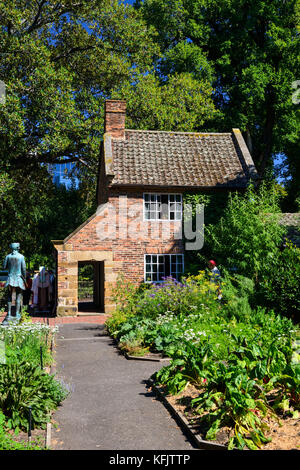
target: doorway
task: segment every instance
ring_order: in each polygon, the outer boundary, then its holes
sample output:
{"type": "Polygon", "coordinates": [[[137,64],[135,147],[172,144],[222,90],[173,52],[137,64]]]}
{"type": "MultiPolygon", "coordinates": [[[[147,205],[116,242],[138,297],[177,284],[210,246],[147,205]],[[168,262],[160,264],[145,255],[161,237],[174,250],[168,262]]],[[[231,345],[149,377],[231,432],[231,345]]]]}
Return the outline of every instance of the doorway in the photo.
{"type": "Polygon", "coordinates": [[[78,263],[78,312],[93,312],[97,313],[104,312],[104,261],[83,261],[78,263]]]}

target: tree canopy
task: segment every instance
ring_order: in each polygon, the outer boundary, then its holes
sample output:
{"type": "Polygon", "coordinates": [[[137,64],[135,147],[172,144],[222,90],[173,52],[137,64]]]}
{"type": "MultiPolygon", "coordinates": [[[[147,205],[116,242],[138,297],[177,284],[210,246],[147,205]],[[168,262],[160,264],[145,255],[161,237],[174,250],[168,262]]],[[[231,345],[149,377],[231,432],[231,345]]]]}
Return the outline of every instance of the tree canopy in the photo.
{"type": "MultiPolygon", "coordinates": [[[[237,127],[243,132],[257,167],[263,178],[272,168],[274,155],[282,154],[286,164],[286,176],[290,176],[299,183],[300,177],[297,153],[299,146],[299,102],[297,90],[300,73],[299,62],[299,2],[295,0],[213,0],[145,0],[136,2],[136,7],[142,11],[147,24],[154,26],[158,34],[158,42],[161,48],[163,58],[158,64],[159,72],[167,77],[179,72],[191,72],[196,80],[209,79],[214,89],[214,103],[219,112],[210,124],[210,129],[222,131],[237,127]]],[[[297,191],[292,184],[291,189],[297,191]]]]}

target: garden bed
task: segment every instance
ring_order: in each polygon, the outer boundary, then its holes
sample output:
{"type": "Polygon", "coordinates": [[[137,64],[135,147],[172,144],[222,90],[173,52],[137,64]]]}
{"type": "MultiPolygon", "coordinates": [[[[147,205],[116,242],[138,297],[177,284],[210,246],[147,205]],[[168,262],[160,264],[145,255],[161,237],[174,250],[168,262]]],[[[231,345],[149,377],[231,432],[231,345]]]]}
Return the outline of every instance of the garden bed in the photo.
{"type": "MultiPolygon", "coordinates": [[[[190,408],[186,405],[185,411],[193,428],[201,425],[203,429],[194,429],[201,442],[214,441],[220,446],[224,445],[229,449],[257,449],[269,447],[270,432],[276,435],[280,427],[269,429],[269,425],[281,419],[283,424],[292,424],[281,416],[288,416],[299,419],[300,401],[299,329],[291,320],[259,306],[253,310],[249,302],[254,288],[253,280],[238,276],[227,276],[224,282],[222,302],[217,298],[212,285],[203,272],[196,276],[190,276],[179,281],[168,277],[162,285],[152,285],[141,291],[136,291],[129,297],[127,306],[117,309],[107,322],[108,331],[123,354],[145,360],[150,352],[158,358],[164,356],[170,358],[169,362],[152,376],[157,387],[165,386],[168,391],[168,405],[178,405],[177,397],[190,383],[196,387],[197,393],[190,398],[190,408]]],[[[291,448],[299,443],[292,441],[291,448]]]]}
{"type": "MultiPolygon", "coordinates": [[[[214,441],[209,441],[205,439],[205,434],[207,429],[203,428],[199,422],[200,416],[195,415],[190,405],[192,399],[196,398],[199,394],[199,389],[190,384],[180,393],[176,396],[168,394],[165,386],[157,386],[151,379],[148,384],[164,403],[177,420],[178,420],[187,433],[191,436],[199,448],[215,450],[227,450],[228,443],[233,431],[230,427],[224,427],[218,432],[214,441]]],[[[264,445],[261,450],[300,450],[300,420],[289,417],[282,417],[279,425],[277,421],[271,420],[266,421],[271,430],[265,435],[273,440],[264,445]]]]}
{"type": "Polygon", "coordinates": [[[11,437],[13,441],[19,444],[20,444],[26,448],[29,444],[33,447],[37,446],[38,447],[42,450],[46,449],[47,435],[47,428],[46,430],[42,429],[33,429],[31,435],[30,444],[28,438],[28,433],[23,431],[20,431],[18,435],[14,434],[14,432],[10,430],[8,433],[11,437]]]}
{"type": "Polygon", "coordinates": [[[42,324],[32,324],[30,321],[22,324],[1,327],[0,338],[5,346],[5,352],[4,363],[0,366],[0,448],[2,443],[3,449],[29,449],[38,450],[49,448],[49,444],[51,428],[50,421],[52,413],[68,394],[67,388],[54,377],[54,340],[56,329],[42,324]],[[29,408],[32,412],[31,444],[28,448],[29,408]]]}

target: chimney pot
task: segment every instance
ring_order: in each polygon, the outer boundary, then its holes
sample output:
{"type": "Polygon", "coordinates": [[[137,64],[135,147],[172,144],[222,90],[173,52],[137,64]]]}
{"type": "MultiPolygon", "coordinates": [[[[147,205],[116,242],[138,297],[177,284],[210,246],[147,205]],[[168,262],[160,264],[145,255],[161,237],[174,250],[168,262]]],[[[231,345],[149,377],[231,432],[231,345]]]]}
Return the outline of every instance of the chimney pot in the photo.
{"type": "Polygon", "coordinates": [[[125,138],[125,128],[126,106],[126,101],[122,100],[105,100],[105,133],[110,133],[112,137],[117,138],[125,138]]]}

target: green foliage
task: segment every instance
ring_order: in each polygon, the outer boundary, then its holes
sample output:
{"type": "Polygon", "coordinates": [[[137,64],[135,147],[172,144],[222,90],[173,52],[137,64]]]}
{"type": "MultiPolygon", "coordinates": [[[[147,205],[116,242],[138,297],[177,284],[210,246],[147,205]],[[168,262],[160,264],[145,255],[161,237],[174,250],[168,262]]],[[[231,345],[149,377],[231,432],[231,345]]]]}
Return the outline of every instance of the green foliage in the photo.
{"type": "Polygon", "coordinates": [[[276,387],[276,392],[274,404],[274,409],[279,410],[282,412],[291,414],[295,418],[297,418],[299,413],[300,407],[300,364],[289,364],[283,372],[272,378],[272,381],[276,387]]]}
{"type": "Polygon", "coordinates": [[[279,213],[278,194],[275,187],[268,188],[262,184],[258,192],[250,185],[245,195],[230,194],[228,207],[225,210],[224,215],[217,224],[207,227],[205,242],[207,243],[208,249],[218,263],[230,269],[235,269],[238,273],[249,277],[256,280],[264,271],[278,251],[285,229],[278,222],[279,213]]]}
{"type": "Polygon", "coordinates": [[[57,407],[68,394],[66,390],[54,377],[41,370],[40,366],[36,366],[24,361],[0,366],[0,408],[3,412],[6,418],[9,429],[23,429],[28,430],[28,411],[30,406],[32,409],[32,423],[33,427],[44,427],[49,420],[49,412],[57,407]]]}
{"type": "MultiPolygon", "coordinates": [[[[228,448],[244,448],[257,449],[269,440],[264,436],[268,428],[264,421],[265,417],[278,418],[275,412],[289,413],[294,416],[299,407],[299,366],[291,364],[292,354],[292,323],[288,320],[277,316],[269,317],[263,312],[256,312],[246,323],[229,321],[227,328],[223,330],[223,340],[228,349],[220,357],[217,353],[213,336],[209,335],[203,336],[200,343],[180,341],[166,350],[172,359],[170,365],[163,368],[154,375],[155,381],[166,386],[168,392],[174,395],[180,393],[190,382],[199,389],[199,396],[192,403],[206,432],[206,439],[215,439],[216,435],[224,425],[232,428],[233,434],[228,443],[228,448]],[[268,401],[268,392],[272,392],[273,402],[268,401]]],[[[212,317],[210,322],[216,322],[216,318],[212,317]]],[[[200,328],[205,329],[203,324],[200,328]]]]}
{"type": "MultiPolygon", "coordinates": [[[[5,423],[8,428],[17,431],[28,429],[29,406],[32,408],[32,421],[33,427],[44,427],[50,418],[50,412],[56,408],[68,394],[67,388],[41,368],[41,353],[43,361],[43,366],[51,364],[53,359],[50,348],[56,329],[43,324],[33,324],[25,314],[23,308],[20,323],[0,327],[0,341],[4,343],[5,349],[5,363],[0,366],[0,418],[2,412],[5,416],[5,423]]],[[[1,436],[1,421],[0,423],[0,447],[2,437],[4,448],[22,448],[21,444],[14,444],[5,433],[1,436]]],[[[31,446],[28,448],[36,448],[31,446]]]]}
{"type": "Polygon", "coordinates": [[[251,301],[254,295],[255,289],[255,282],[251,279],[237,274],[233,275],[228,275],[230,274],[223,269],[222,286],[222,295],[223,311],[229,319],[233,317],[240,321],[247,320],[251,317],[252,313],[251,301]]]}
{"type": "Polygon", "coordinates": [[[183,342],[177,346],[179,347],[168,348],[168,352],[172,359],[171,365],[160,369],[155,375],[154,373],[155,380],[162,384],[166,384],[168,392],[173,395],[180,393],[189,383],[196,385],[201,385],[209,361],[212,357],[212,348],[208,342],[198,345],[194,345],[192,342],[183,342]]]}
{"type": "Polygon", "coordinates": [[[212,100],[212,89],[208,81],[201,81],[197,80],[189,73],[174,74],[166,81],[160,80],[158,76],[154,73],[150,73],[136,77],[135,84],[127,83],[111,95],[114,97],[122,97],[126,99],[127,103],[127,128],[130,128],[173,131],[193,131],[209,119],[213,117],[216,113],[212,100]]]}
{"type": "Polygon", "coordinates": [[[194,193],[186,192],[184,195],[184,204],[190,205],[192,209],[192,215],[195,215],[196,205],[204,205],[204,222],[206,226],[212,224],[216,224],[219,220],[223,214],[228,202],[229,195],[227,191],[223,191],[219,192],[213,191],[215,192],[200,192],[194,193]]]}
{"type": "Polygon", "coordinates": [[[269,428],[263,420],[266,416],[271,416],[275,417],[275,414],[266,403],[265,398],[260,388],[254,380],[249,378],[247,372],[244,368],[231,364],[227,366],[222,363],[210,364],[206,371],[206,383],[203,391],[192,401],[192,405],[196,407],[197,413],[201,414],[200,421],[207,426],[206,439],[214,440],[218,431],[223,426],[231,426],[234,430],[234,436],[229,440],[228,449],[232,448],[243,449],[245,446],[252,450],[258,449],[265,443],[271,440],[266,438],[264,433],[269,428]]]}
{"type": "Polygon", "coordinates": [[[288,241],[286,248],[273,257],[268,264],[266,272],[265,272],[258,289],[258,301],[271,308],[275,309],[285,315],[293,319],[297,322],[299,321],[300,303],[299,287],[300,283],[300,249],[288,241]]]}
{"type": "Polygon", "coordinates": [[[0,326],[0,340],[4,341],[7,361],[9,363],[16,363],[24,361],[27,361],[34,365],[40,365],[40,355],[42,350],[43,362],[44,366],[52,364],[53,359],[49,348],[50,346],[51,340],[56,330],[42,324],[34,324],[30,321],[25,321],[24,312],[22,312],[21,321],[20,323],[16,325],[0,326]]]}
{"type": "Polygon", "coordinates": [[[215,89],[214,102],[218,112],[208,124],[209,130],[220,131],[229,131],[234,127],[239,127],[245,136],[255,163],[263,177],[272,167],[273,160],[277,153],[285,154],[285,177],[292,176],[291,180],[287,185],[290,195],[290,205],[299,194],[298,182],[300,167],[298,162],[299,134],[299,107],[293,101],[293,94],[299,94],[291,85],[299,78],[299,8],[297,0],[275,0],[271,2],[264,0],[249,2],[245,0],[146,0],[137,4],[148,24],[154,26],[158,34],[157,40],[162,52],[162,57],[157,66],[163,76],[170,78],[177,73],[191,73],[200,83],[207,78],[215,89]]]}
{"type": "Polygon", "coordinates": [[[207,266],[207,259],[214,258],[220,268],[223,279],[223,301],[226,301],[225,309],[238,317],[245,314],[249,314],[254,306],[260,305],[292,318],[297,322],[300,308],[300,300],[298,287],[300,280],[300,264],[299,249],[286,240],[284,250],[282,242],[287,229],[280,223],[280,200],[284,192],[278,184],[262,184],[257,190],[250,186],[245,194],[231,193],[226,207],[221,206],[218,212],[215,207],[218,200],[209,195],[203,194],[185,194],[185,201],[191,204],[194,212],[197,204],[204,204],[205,223],[204,234],[204,248],[199,252],[188,252],[186,258],[186,272],[193,273],[207,266]],[[239,290],[240,296],[236,295],[239,290]]]}
{"type": "Polygon", "coordinates": [[[215,192],[195,192],[197,193],[186,192],[183,199],[184,207],[184,217],[192,217],[192,220],[195,221],[196,211],[199,213],[204,209],[204,246],[201,251],[187,250],[185,254],[185,272],[189,274],[197,274],[200,269],[205,269],[207,266],[206,256],[210,256],[209,249],[206,244],[207,228],[212,224],[216,224],[224,214],[228,201],[229,193],[225,191],[218,192],[214,191],[215,192]]]}
{"type": "Polygon", "coordinates": [[[205,430],[206,439],[214,439],[223,426],[229,426],[232,430],[228,445],[228,449],[237,448],[259,449],[268,441],[266,419],[278,420],[280,415],[291,415],[295,418],[299,408],[299,392],[300,380],[298,364],[295,359],[296,330],[291,320],[260,307],[252,308],[255,303],[255,284],[253,280],[241,275],[224,273],[221,289],[222,297],[221,302],[216,295],[216,288],[204,271],[179,281],[169,278],[160,286],[154,285],[145,290],[135,291],[131,301],[137,302],[135,307],[130,303],[130,311],[126,309],[126,302],[122,301],[125,308],[118,310],[110,332],[119,342],[120,347],[131,354],[143,355],[148,351],[161,353],[171,359],[169,365],[159,370],[153,377],[155,383],[165,385],[167,392],[176,395],[192,383],[198,390],[200,395],[191,403],[205,430]]]}
{"type": "Polygon", "coordinates": [[[0,450],[44,450],[42,449],[44,448],[39,445],[32,442],[30,443],[25,442],[21,443],[14,440],[12,435],[5,431],[5,418],[4,414],[0,411],[0,450]]]}
{"type": "Polygon", "coordinates": [[[102,111],[104,98],[110,94],[112,89],[116,88],[133,78],[133,67],[145,71],[154,54],[158,54],[158,49],[153,42],[154,31],[152,27],[147,28],[140,14],[131,7],[114,0],[86,0],[79,3],[73,0],[61,3],[51,0],[37,4],[23,0],[17,2],[10,0],[0,2],[2,35],[0,41],[0,46],[3,57],[1,64],[1,79],[6,83],[6,102],[1,104],[0,133],[4,138],[0,139],[0,152],[6,165],[23,168],[38,162],[55,163],[62,157],[79,162],[87,159],[95,172],[98,165],[98,153],[103,127],[102,111]]]}
{"type": "Polygon", "coordinates": [[[114,336],[118,335],[119,326],[127,321],[131,317],[136,314],[136,307],[139,294],[139,288],[130,282],[126,280],[123,275],[119,275],[113,292],[113,300],[116,306],[116,309],[108,319],[106,322],[106,326],[110,334],[114,336]]]}

